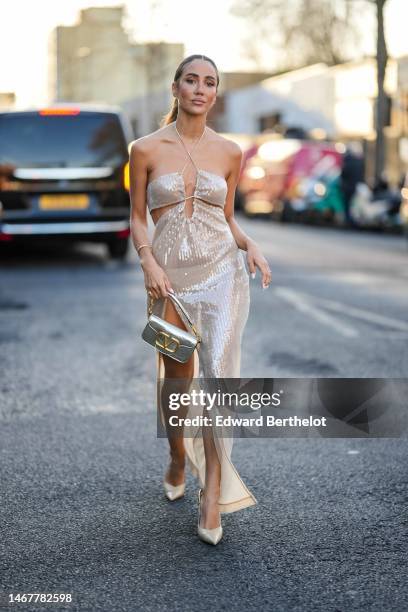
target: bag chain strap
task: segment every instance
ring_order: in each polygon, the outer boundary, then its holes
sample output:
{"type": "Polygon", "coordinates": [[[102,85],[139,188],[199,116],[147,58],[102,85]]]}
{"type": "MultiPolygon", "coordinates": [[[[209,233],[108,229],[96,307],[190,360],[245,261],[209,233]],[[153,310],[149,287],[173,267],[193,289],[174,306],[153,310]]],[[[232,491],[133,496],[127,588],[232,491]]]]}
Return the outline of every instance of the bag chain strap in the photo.
{"type": "MultiPolygon", "coordinates": [[[[174,302],[178,305],[181,310],[186,318],[192,330],[198,341],[199,342],[203,341],[196,328],[191,320],[191,319],[187,312],[175,295],[169,293],[168,295],[172,300],[174,302]]],[[[153,305],[155,298],[151,295],[149,295],[149,300],[148,311],[149,317],[153,311],[153,305]]]]}

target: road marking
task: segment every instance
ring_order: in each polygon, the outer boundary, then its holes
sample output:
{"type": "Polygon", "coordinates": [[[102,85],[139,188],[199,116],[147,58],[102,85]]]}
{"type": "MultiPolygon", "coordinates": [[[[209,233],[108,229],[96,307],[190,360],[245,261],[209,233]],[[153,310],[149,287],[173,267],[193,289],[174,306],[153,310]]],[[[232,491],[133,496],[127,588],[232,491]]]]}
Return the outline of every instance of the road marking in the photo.
{"type": "Polygon", "coordinates": [[[279,287],[274,290],[279,296],[289,302],[300,311],[306,313],[319,322],[324,324],[336,330],[337,332],[346,337],[357,337],[359,334],[358,330],[344,323],[332,316],[319,309],[316,305],[312,303],[313,297],[301,293],[285,287],[279,287]]]}
{"type": "Polygon", "coordinates": [[[379,274],[375,271],[367,271],[349,270],[333,271],[331,274],[331,278],[342,282],[361,285],[376,285],[383,283],[400,283],[404,281],[408,275],[405,270],[398,268],[387,274],[388,273],[379,274]]]}
{"type": "Polygon", "coordinates": [[[320,311],[317,305],[322,306],[333,311],[372,323],[379,324],[392,329],[401,331],[408,332],[408,323],[388,316],[378,314],[352,306],[337,301],[315,296],[284,287],[278,287],[275,291],[279,295],[290,302],[300,310],[313,316],[324,323],[330,324],[344,335],[353,336],[359,335],[357,330],[342,324],[336,319],[328,314],[326,319],[323,315],[327,314],[320,311]]]}
{"type": "Polygon", "coordinates": [[[404,340],[408,338],[408,331],[390,330],[386,330],[388,331],[374,332],[370,333],[370,338],[383,338],[389,340],[404,340]]]}
{"type": "Polygon", "coordinates": [[[353,316],[372,323],[376,323],[402,331],[408,331],[408,323],[388,316],[378,314],[339,302],[323,298],[315,298],[319,303],[332,310],[353,316]]]}

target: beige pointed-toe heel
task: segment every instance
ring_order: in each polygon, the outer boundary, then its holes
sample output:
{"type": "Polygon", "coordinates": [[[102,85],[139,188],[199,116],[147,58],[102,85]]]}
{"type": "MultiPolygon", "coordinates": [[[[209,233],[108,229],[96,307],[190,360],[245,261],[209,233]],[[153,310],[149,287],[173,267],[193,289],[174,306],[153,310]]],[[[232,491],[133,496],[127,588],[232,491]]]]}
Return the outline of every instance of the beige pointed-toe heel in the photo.
{"type": "Polygon", "coordinates": [[[221,525],[215,528],[211,529],[207,529],[200,526],[201,514],[201,505],[202,489],[200,489],[198,493],[198,535],[202,541],[214,545],[218,544],[221,539],[223,535],[223,529],[221,525]]]}
{"type": "Polygon", "coordinates": [[[165,494],[168,500],[170,501],[174,501],[184,496],[185,490],[185,482],[180,485],[172,485],[165,480],[164,479],[163,483],[165,494]]]}

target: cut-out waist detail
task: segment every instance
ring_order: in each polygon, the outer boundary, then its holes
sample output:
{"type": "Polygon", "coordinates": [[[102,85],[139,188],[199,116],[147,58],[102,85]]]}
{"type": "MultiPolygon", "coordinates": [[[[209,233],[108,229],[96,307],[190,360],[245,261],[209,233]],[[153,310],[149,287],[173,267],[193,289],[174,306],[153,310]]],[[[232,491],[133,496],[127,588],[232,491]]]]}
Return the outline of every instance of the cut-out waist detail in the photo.
{"type": "Polygon", "coordinates": [[[160,222],[161,218],[174,218],[174,214],[176,214],[177,218],[187,222],[191,222],[197,219],[208,219],[208,213],[211,211],[212,224],[216,218],[225,220],[222,206],[213,204],[195,197],[194,205],[189,210],[184,201],[165,205],[156,208],[151,211],[151,217],[155,226],[160,222]],[[213,217],[215,213],[217,217],[213,217]]]}
{"type": "Polygon", "coordinates": [[[150,211],[162,207],[180,203],[190,199],[198,199],[213,205],[224,207],[228,188],[225,178],[213,173],[202,170],[197,170],[196,188],[192,195],[186,196],[184,181],[181,173],[175,172],[164,174],[149,182],[146,193],[147,205],[150,211]]]}
{"type": "Polygon", "coordinates": [[[149,207],[149,210],[154,210],[164,208],[168,206],[174,206],[181,203],[191,199],[199,200],[212,206],[217,206],[223,208],[225,203],[221,202],[215,202],[207,200],[197,195],[192,195],[185,198],[179,199],[175,201],[169,202],[164,202],[159,205],[153,207],[149,207]]]}

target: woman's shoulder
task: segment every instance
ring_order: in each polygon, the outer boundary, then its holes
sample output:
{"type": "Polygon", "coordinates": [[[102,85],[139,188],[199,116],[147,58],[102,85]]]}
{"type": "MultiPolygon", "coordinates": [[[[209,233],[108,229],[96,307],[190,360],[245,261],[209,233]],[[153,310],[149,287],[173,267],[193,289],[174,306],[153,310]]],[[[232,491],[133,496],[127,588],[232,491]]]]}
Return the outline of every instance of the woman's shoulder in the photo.
{"type": "Polygon", "coordinates": [[[142,153],[148,153],[157,143],[161,141],[168,131],[168,124],[162,127],[131,142],[130,147],[142,153]]]}
{"type": "Polygon", "coordinates": [[[211,134],[215,142],[225,150],[226,154],[232,157],[239,157],[242,153],[241,147],[234,141],[220,134],[209,128],[211,134]]]}
{"type": "MultiPolygon", "coordinates": [[[[131,142],[130,148],[142,155],[148,155],[156,150],[157,145],[166,141],[166,138],[170,131],[168,124],[158,129],[131,142]]],[[[225,155],[234,159],[242,155],[242,151],[239,145],[232,140],[220,134],[208,126],[207,125],[208,132],[212,142],[216,147],[218,151],[221,149],[225,152],[225,155]]]]}

